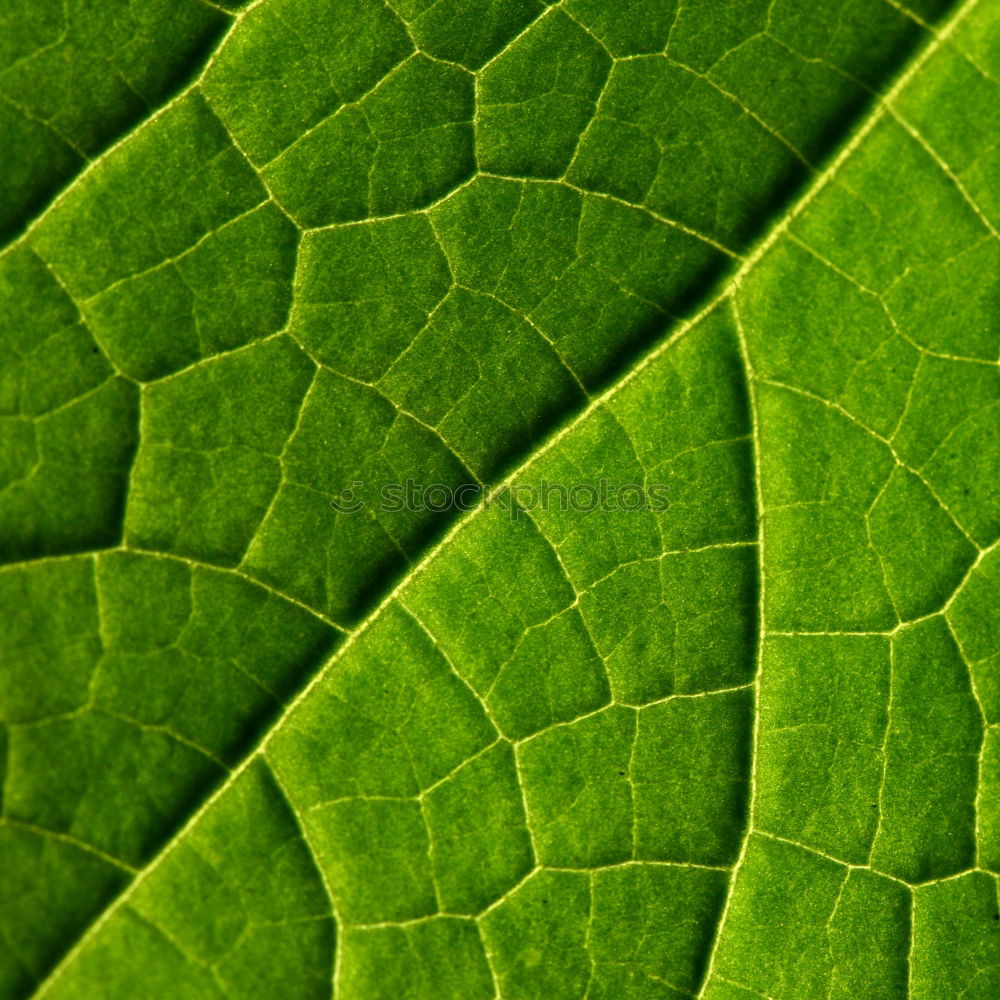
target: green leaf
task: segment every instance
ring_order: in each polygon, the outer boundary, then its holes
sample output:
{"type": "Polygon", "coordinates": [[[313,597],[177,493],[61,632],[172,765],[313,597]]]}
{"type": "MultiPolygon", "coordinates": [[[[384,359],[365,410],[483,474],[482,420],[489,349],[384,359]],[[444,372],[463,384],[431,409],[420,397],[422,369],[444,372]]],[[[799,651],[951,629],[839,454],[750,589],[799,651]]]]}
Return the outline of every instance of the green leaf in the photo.
{"type": "Polygon", "coordinates": [[[178,0],[15,0],[0,17],[0,122],[10,135],[0,189],[0,601],[8,613],[0,638],[0,997],[404,1000],[927,1000],[994,997],[1000,989],[1000,551],[1000,156],[1000,8],[989,0],[560,1],[178,0]],[[379,489],[408,483],[476,487],[472,508],[380,505],[379,489]],[[667,504],[586,503],[608,485],[666,492],[667,504]]]}

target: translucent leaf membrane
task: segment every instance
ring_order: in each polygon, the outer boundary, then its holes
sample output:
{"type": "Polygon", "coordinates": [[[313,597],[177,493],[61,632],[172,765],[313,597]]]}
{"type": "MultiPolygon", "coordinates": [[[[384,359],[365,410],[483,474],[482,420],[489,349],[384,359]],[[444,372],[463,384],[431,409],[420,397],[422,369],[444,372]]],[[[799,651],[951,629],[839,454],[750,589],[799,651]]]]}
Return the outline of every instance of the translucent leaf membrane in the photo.
{"type": "Polygon", "coordinates": [[[0,55],[0,94],[55,60],[16,111],[41,129],[4,174],[15,241],[0,257],[0,592],[10,612],[0,693],[3,783],[0,996],[261,997],[626,1000],[992,997],[1000,984],[997,776],[998,431],[996,9],[988,4],[778,3],[561,3],[261,1],[184,7],[167,34],[153,32],[161,4],[139,5],[98,44],[86,31],[126,15],[110,2],[17,12],[0,55]],[[530,488],[603,482],[667,487],[665,509],[579,511],[524,502],[530,488]],[[473,513],[378,510],[378,487],[403,481],[500,487],[473,513]],[[117,76],[159,109],[143,121],[108,89],[66,86],[97,66],[144,66],[146,91],[122,68],[117,76]],[[363,513],[336,513],[328,502],[356,484],[373,490],[363,513]],[[55,156],[52,137],[69,137],[93,163],[55,156]]]}

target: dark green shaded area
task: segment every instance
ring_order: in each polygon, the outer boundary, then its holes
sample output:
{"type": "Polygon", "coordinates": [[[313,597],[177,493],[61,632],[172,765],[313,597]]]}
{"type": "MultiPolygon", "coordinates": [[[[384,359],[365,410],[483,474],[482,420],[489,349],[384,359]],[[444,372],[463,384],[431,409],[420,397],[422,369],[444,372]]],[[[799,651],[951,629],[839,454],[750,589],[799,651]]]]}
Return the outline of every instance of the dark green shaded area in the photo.
{"type": "Polygon", "coordinates": [[[83,551],[115,544],[121,538],[128,477],[138,437],[138,393],[133,385],[119,378],[112,378],[90,392],[39,417],[0,417],[4,425],[2,455],[4,488],[0,500],[0,559],[6,562],[52,554],[83,551]]]}
{"type": "Polygon", "coordinates": [[[197,0],[124,2],[120,0],[30,0],[6,5],[0,16],[0,127],[7,140],[4,169],[0,175],[0,237],[13,237],[92,159],[158,107],[196,73],[231,23],[219,10],[197,0]]]}
{"type": "Polygon", "coordinates": [[[246,751],[332,646],[331,630],[308,614],[241,578],[159,558],[118,553],[45,562],[0,571],[0,604],[12,610],[2,642],[6,681],[0,686],[0,713],[5,735],[5,790],[1,835],[6,843],[4,935],[12,944],[0,964],[8,995],[20,995],[59,958],[77,929],[88,924],[132,875],[128,867],[145,865],[175,829],[164,817],[183,817],[246,751]]]}

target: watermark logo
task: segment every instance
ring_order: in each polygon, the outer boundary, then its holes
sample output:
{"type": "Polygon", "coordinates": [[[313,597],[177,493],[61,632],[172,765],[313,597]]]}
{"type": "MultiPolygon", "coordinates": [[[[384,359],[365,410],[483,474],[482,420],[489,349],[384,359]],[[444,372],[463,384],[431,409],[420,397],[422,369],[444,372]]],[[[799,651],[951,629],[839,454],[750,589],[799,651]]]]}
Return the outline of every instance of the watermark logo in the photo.
{"type": "Polygon", "coordinates": [[[569,484],[542,479],[537,483],[513,483],[498,487],[475,483],[452,485],[437,483],[423,484],[409,477],[403,483],[387,483],[377,487],[363,481],[355,481],[329,502],[331,508],[342,514],[355,514],[372,507],[383,513],[466,512],[481,507],[498,507],[515,521],[525,513],[550,511],[588,513],[598,510],[605,512],[664,512],[669,506],[669,492],[666,484],[610,483],[607,479],[569,484]]]}

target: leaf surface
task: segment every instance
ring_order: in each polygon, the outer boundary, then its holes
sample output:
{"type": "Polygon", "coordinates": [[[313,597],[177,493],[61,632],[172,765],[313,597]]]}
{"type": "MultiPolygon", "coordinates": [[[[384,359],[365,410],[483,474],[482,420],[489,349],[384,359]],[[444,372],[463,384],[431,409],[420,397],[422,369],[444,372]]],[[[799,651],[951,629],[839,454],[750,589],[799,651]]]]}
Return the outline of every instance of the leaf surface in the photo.
{"type": "Polygon", "coordinates": [[[82,44],[119,4],[15,7],[0,95],[45,80],[16,111],[26,138],[4,171],[9,244],[0,257],[0,593],[9,612],[0,692],[3,780],[0,996],[83,997],[610,1000],[992,997],[1000,986],[998,754],[1000,557],[997,129],[1000,23],[994,3],[634,2],[276,0],[191,7],[147,52],[162,3],[132,4],[121,47],[82,44]],[[406,481],[481,485],[490,501],[471,510],[333,511],[333,496],[406,481]],[[598,489],[601,483],[667,486],[666,509],[580,511],[525,501],[555,484],[598,489]],[[145,67],[147,115],[111,89],[69,87],[102,64],[145,67]],[[80,146],[90,163],[49,153],[56,139],[80,146]]]}

